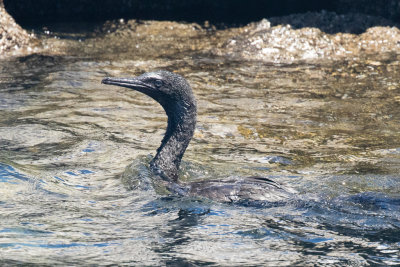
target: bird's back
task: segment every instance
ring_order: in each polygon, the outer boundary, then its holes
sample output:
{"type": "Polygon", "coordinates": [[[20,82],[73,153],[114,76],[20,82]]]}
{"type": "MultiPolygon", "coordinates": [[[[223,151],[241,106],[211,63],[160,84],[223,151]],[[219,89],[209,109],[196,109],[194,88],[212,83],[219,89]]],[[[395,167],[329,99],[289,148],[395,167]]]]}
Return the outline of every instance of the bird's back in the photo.
{"type": "MultiPolygon", "coordinates": [[[[231,178],[212,180],[195,181],[185,185],[185,189],[180,192],[181,195],[204,198],[220,202],[231,202],[254,201],[277,202],[281,202],[293,198],[295,191],[267,178],[252,176],[253,177],[237,178],[231,178]]],[[[174,191],[179,187],[169,187],[174,191]]]]}

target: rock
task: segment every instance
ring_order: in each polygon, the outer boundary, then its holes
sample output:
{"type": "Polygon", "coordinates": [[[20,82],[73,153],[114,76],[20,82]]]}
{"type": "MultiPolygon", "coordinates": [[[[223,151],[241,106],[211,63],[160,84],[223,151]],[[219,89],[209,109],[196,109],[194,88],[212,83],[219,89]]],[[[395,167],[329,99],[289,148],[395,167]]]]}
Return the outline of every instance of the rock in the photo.
{"type": "Polygon", "coordinates": [[[239,58],[249,60],[260,60],[279,63],[289,63],[300,60],[319,59],[329,57],[336,53],[340,53],[344,48],[340,46],[335,46],[333,42],[328,35],[323,33],[318,28],[304,28],[297,30],[293,30],[290,25],[281,25],[273,27],[269,27],[265,20],[259,23],[267,26],[261,28],[260,25],[254,25],[255,29],[250,29],[243,34],[235,37],[230,40],[224,45],[223,49],[216,52],[220,55],[227,55],[235,58],[239,58]]]}
{"type": "Polygon", "coordinates": [[[38,44],[37,40],[33,35],[29,34],[17,24],[14,20],[6,11],[3,4],[3,0],[0,0],[0,56],[7,54],[11,54],[16,53],[20,54],[32,52],[34,47],[38,44]]]}
{"type": "Polygon", "coordinates": [[[216,55],[231,57],[238,60],[257,60],[278,63],[290,63],[303,61],[351,59],[357,57],[376,55],[384,53],[392,52],[400,54],[400,30],[395,27],[375,27],[367,28],[365,33],[359,35],[346,33],[328,34],[320,30],[321,27],[333,30],[339,27],[348,28],[354,23],[354,19],[361,22],[365,16],[364,25],[373,25],[377,21],[385,21],[381,18],[375,18],[365,15],[336,15],[335,13],[322,11],[318,13],[293,14],[289,16],[273,19],[276,24],[278,21],[293,22],[298,29],[293,29],[291,25],[280,25],[272,27],[270,21],[265,19],[257,23],[252,23],[246,26],[240,34],[230,39],[221,47],[215,50],[216,55]],[[310,21],[318,21],[319,28],[303,27],[310,21]]]}
{"type": "Polygon", "coordinates": [[[335,12],[343,14],[347,14],[351,12],[355,12],[367,14],[375,16],[378,16],[399,22],[400,20],[400,0],[378,0],[380,1],[372,0],[337,0],[332,2],[332,7],[335,12]]]}
{"type": "Polygon", "coordinates": [[[399,26],[399,25],[390,20],[378,16],[374,16],[358,13],[337,14],[337,13],[323,10],[319,12],[309,12],[298,14],[293,14],[285,16],[267,18],[274,27],[281,24],[290,24],[292,28],[297,29],[308,27],[318,28],[325,33],[333,34],[341,32],[346,33],[360,34],[364,32],[369,28],[376,26],[399,26]]]}

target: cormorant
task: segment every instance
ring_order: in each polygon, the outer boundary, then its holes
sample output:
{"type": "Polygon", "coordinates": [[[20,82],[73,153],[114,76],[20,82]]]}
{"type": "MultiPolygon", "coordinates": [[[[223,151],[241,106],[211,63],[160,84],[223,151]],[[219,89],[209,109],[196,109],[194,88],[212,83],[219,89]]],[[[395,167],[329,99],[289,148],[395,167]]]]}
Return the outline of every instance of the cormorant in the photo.
{"type": "Polygon", "coordinates": [[[161,104],[168,117],[168,123],[166,133],[156,154],[150,163],[150,167],[153,173],[162,179],[167,189],[173,194],[184,196],[189,196],[202,197],[222,202],[255,201],[260,201],[277,202],[291,198],[295,192],[292,188],[285,187],[270,179],[263,177],[229,178],[217,180],[211,180],[197,181],[189,183],[181,183],[178,179],[178,172],[181,160],[188,145],[193,136],[195,130],[197,109],[195,97],[189,84],[183,77],[177,74],[166,71],[157,71],[143,74],[137,77],[131,78],[113,78],[107,77],[102,80],[103,84],[115,85],[129,88],[145,94],[161,104]]]}

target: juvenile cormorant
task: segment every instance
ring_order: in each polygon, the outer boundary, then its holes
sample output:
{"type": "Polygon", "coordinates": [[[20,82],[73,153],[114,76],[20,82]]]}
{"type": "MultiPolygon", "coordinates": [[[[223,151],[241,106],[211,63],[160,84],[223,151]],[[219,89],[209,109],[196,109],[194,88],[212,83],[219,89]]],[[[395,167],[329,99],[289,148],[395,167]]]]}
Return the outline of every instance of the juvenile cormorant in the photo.
{"type": "Polygon", "coordinates": [[[188,145],[193,136],[196,122],[196,101],[191,88],[187,81],[181,76],[167,71],[148,72],[133,78],[106,78],[102,80],[103,84],[115,85],[129,88],[145,94],[161,104],[168,117],[168,123],[166,133],[156,154],[150,163],[150,167],[153,173],[162,179],[167,188],[171,193],[183,196],[187,196],[204,197],[213,200],[224,202],[251,201],[261,201],[276,202],[291,198],[295,192],[294,190],[283,186],[273,180],[263,177],[230,178],[217,180],[211,180],[197,181],[189,183],[182,183],[178,181],[178,172],[181,160],[188,145]]]}

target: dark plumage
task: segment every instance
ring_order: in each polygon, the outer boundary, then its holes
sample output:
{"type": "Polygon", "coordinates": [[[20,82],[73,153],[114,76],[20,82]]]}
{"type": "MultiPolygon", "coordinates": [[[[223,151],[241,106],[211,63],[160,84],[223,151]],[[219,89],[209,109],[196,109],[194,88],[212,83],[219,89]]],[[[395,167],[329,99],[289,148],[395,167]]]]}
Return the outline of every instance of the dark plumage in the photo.
{"type": "Polygon", "coordinates": [[[116,85],[129,88],[145,94],[157,101],[164,109],[168,117],[168,124],[166,132],[156,155],[150,163],[151,170],[165,181],[167,188],[171,193],[184,196],[197,196],[224,202],[249,201],[255,200],[260,201],[268,201],[272,202],[281,201],[290,198],[295,191],[289,188],[286,188],[270,179],[261,177],[234,178],[230,178],[219,180],[210,180],[198,181],[190,183],[180,183],[178,180],[178,172],[181,160],[188,145],[193,136],[195,128],[197,108],[196,107],[196,101],[191,88],[187,81],[182,76],[166,71],[158,71],[143,74],[137,77],[131,78],[106,78],[101,81],[105,84],[116,85]]]}

